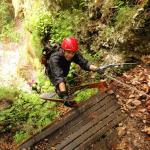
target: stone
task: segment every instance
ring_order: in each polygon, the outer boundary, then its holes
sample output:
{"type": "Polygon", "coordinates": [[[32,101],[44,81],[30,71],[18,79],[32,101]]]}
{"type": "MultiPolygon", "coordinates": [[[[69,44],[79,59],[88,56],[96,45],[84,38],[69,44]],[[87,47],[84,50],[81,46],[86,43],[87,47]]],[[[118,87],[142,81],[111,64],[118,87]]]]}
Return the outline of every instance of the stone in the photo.
{"type": "Polygon", "coordinates": [[[141,101],[137,100],[136,100],[132,101],[132,103],[133,105],[137,106],[141,105],[141,101]]]}

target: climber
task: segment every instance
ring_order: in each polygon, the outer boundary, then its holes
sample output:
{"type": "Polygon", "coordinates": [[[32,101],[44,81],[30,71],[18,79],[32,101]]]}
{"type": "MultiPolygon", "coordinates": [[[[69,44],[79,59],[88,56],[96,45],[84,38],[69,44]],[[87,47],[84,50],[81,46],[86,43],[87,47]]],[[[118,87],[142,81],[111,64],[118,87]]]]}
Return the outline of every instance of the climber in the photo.
{"type": "Polygon", "coordinates": [[[50,55],[48,60],[47,61],[47,72],[48,76],[52,83],[55,87],[55,90],[59,97],[63,99],[64,99],[64,105],[69,107],[73,107],[75,103],[71,101],[68,100],[69,96],[68,95],[65,78],[68,75],[71,63],[73,62],[79,65],[83,70],[97,72],[95,71],[100,72],[100,68],[90,63],[80,54],[78,46],[78,40],[73,37],[68,37],[63,40],[60,46],[59,50],[55,51],[50,55]]]}

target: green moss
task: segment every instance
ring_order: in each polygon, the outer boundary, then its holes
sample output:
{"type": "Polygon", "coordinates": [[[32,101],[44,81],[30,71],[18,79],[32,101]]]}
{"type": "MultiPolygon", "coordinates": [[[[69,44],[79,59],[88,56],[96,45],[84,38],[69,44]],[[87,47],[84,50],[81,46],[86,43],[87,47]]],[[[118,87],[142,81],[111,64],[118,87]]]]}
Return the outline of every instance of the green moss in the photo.
{"type": "Polygon", "coordinates": [[[134,14],[136,13],[137,8],[136,7],[132,8],[131,8],[127,6],[123,6],[125,7],[121,7],[118,12],[118,15],[116,17],[115,27],[117,31],[120,30],[124,30],[122,29],[129,27],[127,26],[131,26],[134,14]]]}
{"type": "Polygon", "coordinates": [[[27,133],[23,131],[19,132],[16,132],[16,136],[15,134],[14,139],[16,142],[17,143],[21,143],[23,140],[28,138],[29,137],[28,133],[27,133]]]}
{"type": "Polygon", "coordinates": [[[13,100],[14,99],[19,95],[19,91],[16,89],[9,87],[0,87],[0,100],[3,99],[9,99],[13,100]]]}
{"type": "MultiPolygon", "coordinates": [[[[52,102],[47,102],[39,98],[39,95],[35,94],[30,94],[22,92],[18,95],[18,91],[17,93],[18,97],[16,99],[12,104],[11,107],[5,109],[1,111],[0,116],[0,124],[4,126],[3,127],[0,132],[1,133],[3,133],[9,131],[13,133],[14,133],[14,138],[16,141],[17,142],[22,142],[27,137],[39,131],[45,126],[52,122],[58,115],[59,113],[56,108],[56,103],[52,102]]],[[[4,89],[3,95],[1,94],[3,97],[10,96],[14,97],[16,96],[15,92],[17,91],[8,93],[7,94],[8,90],[4,89]]],[[[3,89],[0,90],[3,91],[3,89]]]]}
{"type": "Polygon", "coordinates": [[[84,101],[91,97],[92,95],[97,93],[98,91],[98,89],[88,89],[80,91],[79,91],[74,94],[76,95],[74,99],[75,100],[78,102],[84,101]]]}
{"type": "Polygon", "coordinates": [[[11,13],[10,9],[11,11],[10,6],[6,0],[2,0],[1,2],[0,0],[0,34],[2,31],[4,26],[5,26],[10,23],[11,23],[11,22],[13,18],[12,13],[11,15],[12,11],[11,13]]]}

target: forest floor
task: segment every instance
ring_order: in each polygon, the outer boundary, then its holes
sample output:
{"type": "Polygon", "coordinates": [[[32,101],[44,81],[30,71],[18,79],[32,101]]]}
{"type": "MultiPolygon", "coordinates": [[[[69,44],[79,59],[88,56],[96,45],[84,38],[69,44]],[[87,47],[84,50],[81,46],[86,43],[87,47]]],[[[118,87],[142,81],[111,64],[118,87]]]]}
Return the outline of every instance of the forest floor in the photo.
{"type": "Polygon", "coordinates": [[[118,150],[149,150],[150,148],[150,66],[142,64],[140,65],[139,65],[133,69],[123,74],[123,76],[117,78],[117,80],[113,82],[112,87],[116,88],[115,92],[118,102],[121,106],[122,112],[126,113],[128,116],[124,121],[119,124],[119,127],[115,128],[118,137],[113,139],[112,137],[108,138],[108,144],[111,148],[109,149],[118,150]]]}

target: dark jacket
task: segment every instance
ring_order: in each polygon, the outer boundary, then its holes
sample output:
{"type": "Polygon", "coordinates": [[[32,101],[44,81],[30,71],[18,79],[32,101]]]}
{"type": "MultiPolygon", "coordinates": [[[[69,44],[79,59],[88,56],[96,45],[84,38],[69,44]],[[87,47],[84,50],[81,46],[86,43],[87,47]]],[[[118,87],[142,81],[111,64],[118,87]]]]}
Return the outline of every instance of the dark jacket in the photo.
{"type": "Polygon", "coordinates": [[[55,51],[57,52],[52,53],[48,61],[48,65],[47,72],[48,70],[48,75],[52,83],[56,86],[60,83],[63,82],[65,82],[65,77],[68,75],[71,63],[73,62],[77,64],[83,69],[87,71],[91,70],[89,69],[90,63],[85,59],[83,57],[78,51],[74,56],[71,61],[66,60],[63,53],[63,50],[58,50],[60,51],[55,51]]]}

